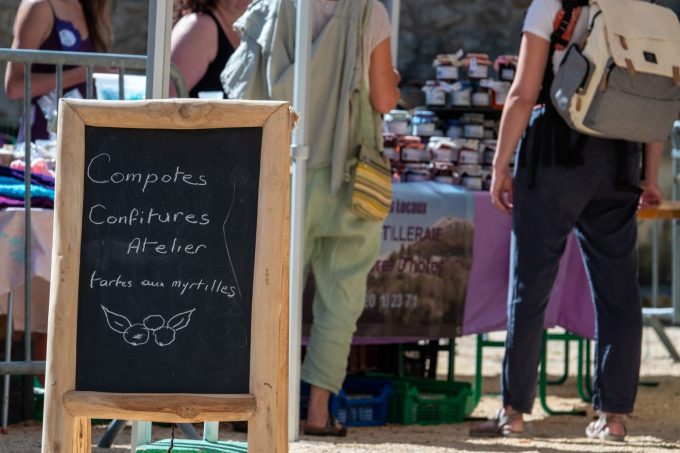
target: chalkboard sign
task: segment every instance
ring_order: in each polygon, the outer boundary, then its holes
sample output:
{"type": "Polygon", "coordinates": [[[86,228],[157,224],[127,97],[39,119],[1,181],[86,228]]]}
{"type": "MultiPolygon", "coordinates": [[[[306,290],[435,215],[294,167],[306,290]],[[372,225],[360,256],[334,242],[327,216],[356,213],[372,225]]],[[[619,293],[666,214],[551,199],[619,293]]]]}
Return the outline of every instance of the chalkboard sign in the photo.
{"type": "Polygon", "coordinates": [[[290,200],[290,135],[296,116],[285,102],[253,102],[182,100],[119,102],[60,100],[57,173],[48,341],[43,452],[90,452],[90,417],[172,422],[249,420],[249,451],[287,451],[288,288],[290,200]]]}
{"type": "Polygon", "coordinates": [[[113,392],[247,393],[249,384],[250,322],[262,128],[240,128],[196,130],[163,130],[89,127],[85,128],[85,170],[79,294],[76,389],[113,392]]]}

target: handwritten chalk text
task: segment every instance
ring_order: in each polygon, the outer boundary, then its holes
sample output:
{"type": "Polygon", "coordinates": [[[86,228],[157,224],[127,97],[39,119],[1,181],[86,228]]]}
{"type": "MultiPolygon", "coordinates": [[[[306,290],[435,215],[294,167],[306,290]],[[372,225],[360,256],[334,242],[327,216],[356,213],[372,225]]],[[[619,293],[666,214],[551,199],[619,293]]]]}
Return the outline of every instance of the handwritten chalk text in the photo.
{"type": "Polygon", "coordinates": [[[202,249],[207,249],[206,244],[184,244],[179,242],[178,238],[174,238],[170,244],[150,240],[146,237],[134,237],[129,243],[127,250],[127,254],[142,254],[148,252],[154,252],[158,254],[171,254],[182,253],[192,255],[196,254],[202,249]]]}
{"type": "Polygon", "coordinates": [[[160,182],[164,184],[173,183],[182,183],[193,186],[203,186],[207,185],[207,179],[205,175],[195,176],[182,170],[178,165],[173,172],[161,174],[157,173],[148,173],[124,171],[111,171],[110,165],[112,160],[111,155],[107,153],[100,153],[91,159],[87,167],[87,176],[90,181],[97,184],[106,184],[111,183],[116,184],[129,183],[141,185],[141,192],[144,193],[149,186],[160,182]]]}

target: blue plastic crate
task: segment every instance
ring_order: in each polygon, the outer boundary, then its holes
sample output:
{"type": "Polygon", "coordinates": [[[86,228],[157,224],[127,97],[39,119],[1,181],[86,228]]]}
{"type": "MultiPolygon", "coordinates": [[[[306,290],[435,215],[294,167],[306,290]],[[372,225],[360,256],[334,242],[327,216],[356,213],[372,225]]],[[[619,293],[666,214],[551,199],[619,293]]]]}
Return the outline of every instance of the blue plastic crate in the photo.
{"type": "Polygon", "coordinates": [[[392,393],[392,381],[385,379],[354,377],[347,377],[339,394],[331,398],[330,405],[330,411],[344,426],[375,426],[384,425],[387,421],[388,408],[390,397],[392,393]]]}

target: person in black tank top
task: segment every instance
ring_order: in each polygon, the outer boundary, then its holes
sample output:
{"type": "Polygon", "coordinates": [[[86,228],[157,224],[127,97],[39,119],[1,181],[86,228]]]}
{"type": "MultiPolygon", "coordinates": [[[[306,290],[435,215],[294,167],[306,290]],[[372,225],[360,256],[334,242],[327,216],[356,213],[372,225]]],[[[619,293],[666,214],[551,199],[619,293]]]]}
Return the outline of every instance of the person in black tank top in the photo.
{"type": "Polygon", "coordinates": [[[190,97],[198,97],[198,92],[215,91],[223,92],[220,75],[227,61],[239,43],[239,37],[233,29],[233,23],[246,10],[249,0],[175,0],[174,9],[174,23],[171,40],[171,60],[178,67],[186,82],[190,97]]]}

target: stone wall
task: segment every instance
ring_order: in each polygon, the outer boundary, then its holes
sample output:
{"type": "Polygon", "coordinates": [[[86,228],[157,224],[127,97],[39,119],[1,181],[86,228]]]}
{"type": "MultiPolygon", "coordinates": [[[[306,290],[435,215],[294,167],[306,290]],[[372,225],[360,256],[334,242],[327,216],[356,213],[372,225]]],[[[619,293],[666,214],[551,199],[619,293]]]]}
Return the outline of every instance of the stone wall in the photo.
{"type": "Polygon", "coordinates": [[[400,17],[399,56],[398,66],[403,80],[416,82],[433,78],[432,60],[438,53],[452,53],[459,49],[469,52],[482,52],[495,56],[505,53],[516,53],[519,45],[522,20],[530,0],[403,0],[400,17]]]}
{"type": "MultiPolygon", "coordinates": [[[[433,78],[432,59],[439,53],[451,53],[461,48],[468,52],[484,52],[494,57],[500,54],[517,52],[524,14],[531,0],[402,0],[401,5],[398,67],[401,73],[405,92],[419,93],[419,85],[425,80],[433,78]]],[[[146,40],[148,0],[113,0],[114,52],[123,53],[144,54],[146,50],[146,40]]],[[[0,47],[10,47],[12,38],[10,30],[19,0],[0,0],[0,47]]],[[[8,102],[0,89],[0,118],[16,115],[18,111],[18,104],[8,102]]],[[[680,0],[659,0],[658,3],[672,7],[680,13],[680,0]]],[[[4,77],[4,65],[0,63],[0,76],[4,77]]]]}

